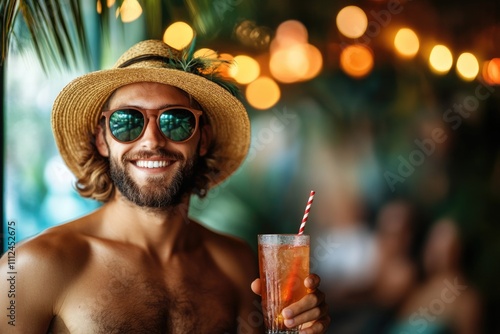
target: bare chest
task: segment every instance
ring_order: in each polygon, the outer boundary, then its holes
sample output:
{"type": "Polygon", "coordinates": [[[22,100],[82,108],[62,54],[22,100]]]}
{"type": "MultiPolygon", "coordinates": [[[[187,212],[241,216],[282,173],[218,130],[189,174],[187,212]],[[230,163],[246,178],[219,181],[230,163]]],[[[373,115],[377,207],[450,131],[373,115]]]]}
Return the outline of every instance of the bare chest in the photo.
{"type": "Polygon", "coordinates": [[[127,259],[102,259],[93,264],[71,288],[63,304],[59,320],[53,322],[53,333],[120,333],[235,333],[238,301],[238,294],[234,285],[215,264],[209,257],[203,256],[194,258],[190,261],[182,259],[160,269],[151,264],[127,259]]]}

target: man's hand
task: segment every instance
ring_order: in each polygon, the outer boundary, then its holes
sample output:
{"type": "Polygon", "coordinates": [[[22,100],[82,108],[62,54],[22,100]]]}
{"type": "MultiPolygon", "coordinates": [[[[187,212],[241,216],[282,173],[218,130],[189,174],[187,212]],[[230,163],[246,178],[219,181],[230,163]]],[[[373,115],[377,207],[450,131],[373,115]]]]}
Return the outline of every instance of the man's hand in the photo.
{"type": "MultiPolygon", "coordinates": [[[[282,310],[282,314],[285,320],[284,322],[287,327],[292,327],[300,325],[300,334],[310,334],[325,333],[330,323],[330,318],[328,314],[328,307],[325,301],[325,294],[318,289],[320,281],[320,277],[314,274],[310,274],[304,281],[304,285],[308,289],[309,293],[300,300],[290,305],[282,310]]],[[[254,293],[261,295],[261,288],[260,279],[257,279],[252,282],[251,287],[254,293]]]]}

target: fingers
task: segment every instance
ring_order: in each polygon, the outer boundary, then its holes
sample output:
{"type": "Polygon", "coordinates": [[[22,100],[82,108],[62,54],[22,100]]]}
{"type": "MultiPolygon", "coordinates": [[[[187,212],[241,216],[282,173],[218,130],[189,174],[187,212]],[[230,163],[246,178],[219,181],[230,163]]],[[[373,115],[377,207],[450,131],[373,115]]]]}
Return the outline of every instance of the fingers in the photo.
{"type": "Polygon", "coordinates": [[[251,288],[254,293],[260,296],[261,294],[261,283],[259,278],[256,278],[251,284],[251,288]]]}
{"type": "Polygon", "coordinates": [[[319,318],[325,310],[326,304],[324,303],[325,295],[320,291],[316,291],[316,292],[308,294],[299,301],[283,309],[282,314],[285,319],[294,321],[294,324],[291,324],[291,326],[308,322],[319,318]]]}
{"type": "MultiPolygon", "coordinates": [[[[328,314],[328,307],[325,301],[325,294],[318,289],[320,282],[320,277],[315,274],[310,274],[304,281],[304,285],[308,290],[309,293],[297,302],[283,309],[282,314],[284,318],[284,324],[288,327],[294,327],[300,325],[300,334],[312,334],[325,333],[329,325],[331,320],[328,314]]],[[[251,284],[251,288],[254,293],[261,295],[261,283],[260,279],[255,279],[251,284]]]]}
{"type": "Polygon", "coordinates": [[[331,320],[328,314],[328,307],[325,301],[325,294],[318,289],[320,282],[320,276],[311,273],[304,281],[304,285],[308,290],[310,292],[299,301],[285,308],[282,312],[283,317],[286,318],[284,322],[286,326],[291,327],[301,325],[301,329],[300,333],[307,334],[324,333],[328,327],[331,320]]]}
{"type": "MultiPolygon", "coordinates": [[[[288,327],[293,327],[298,325],[302,325],[300,333],[308,334],[317,333],[324,333],[328,327],[330,323],[330,318],[328,314],[328,307],[326,303],[322,302],[319,305],[299,314],[294,314],[294,307],[289,307],[283,310],[283,315],[285,319],[284,324],[288,327]]],[[[311,297],[308,303],[314,303],[313,298],[311,297]]],[[[308,296],[315,296],[311,294],[308,296]]]]}
{"type": "Polygon", "coordinates": [[[330,324],[330,318],[328,314],[328,307],[324,302],[322,304],[307,311],[299,314],[290,318],[285,320],[284,322],[287,327],[293,327],[299,325],[301,329],[300,333],[324,333],[330,324]]]}
{"type": "Polygon", "coordinates": [[[309,327],[302,329],[299,330],[299,334],[314,334],[325,333],[329,326],[331,321],[329,316],[325,316],[315,322],[309,327]]]}
{"type": "Polygon", "coordinates": [[[315,274],[309,274],[304,281],[304,284],[309,291],[314,291],[319,287],[320,281],[321,281],[319,276],[315,274]]]}

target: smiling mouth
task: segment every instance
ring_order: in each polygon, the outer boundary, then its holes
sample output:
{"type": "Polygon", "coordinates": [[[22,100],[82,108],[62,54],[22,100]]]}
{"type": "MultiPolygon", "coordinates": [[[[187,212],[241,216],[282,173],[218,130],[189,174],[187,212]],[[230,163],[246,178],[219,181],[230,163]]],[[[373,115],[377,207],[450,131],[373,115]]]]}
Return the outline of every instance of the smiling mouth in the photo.
{"type": "Polygon", "coordinates": [[[153,160],[155,161],[147,160],[139,160],[135,162],[136,166],[143,168],[147,168],[151,169],[156,168],[162,168],[167,167],[172,164],[173,161],[169,160],[170,161],[162,160],[153,160]]]}

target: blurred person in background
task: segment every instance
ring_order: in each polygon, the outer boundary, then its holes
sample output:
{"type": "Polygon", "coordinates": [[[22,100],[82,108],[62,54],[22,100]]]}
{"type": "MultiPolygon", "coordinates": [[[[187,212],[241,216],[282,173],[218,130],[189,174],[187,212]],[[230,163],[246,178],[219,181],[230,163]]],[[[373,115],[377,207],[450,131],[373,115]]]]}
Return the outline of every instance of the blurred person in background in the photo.
{"type": "MultiPolygon", "coordinates": [[[[405,200],[397,199],[389,202],[382,206],[376,217],[375,227],[371,237],[373,245],[365,249],[363,256],[365,261],[369,261],[369,265],[364,265],[365,273],[356,280],[364,284],[339,284],[328,281],[327,289],[331,289],[335,292],[330,302],[333,312],[332,317],[337,325],[336,320],[343,324],[342,328],[336,325],[332,333],[382,333],[391,322],[395,312],[408,296],[417,281],[418,273],[416,262],[413,254],[416,213],[412,204],[405,200]]],[[[344,244],[339,239],[339,246],[335,249],[340,251],[344,244]]],[[[330,275],[335,276],[335,272],[330,275]]]]}
{"type": "Polygon", "coordinates": [[[379,333],[384,331],[386,327],[391,322],[395,312],[407,298],[418,281],[418,272],[417,265],[413,252],[416,237],[415,232],[415,226],[417,218],[414,206],[408,200],[398,199],[389,202],[382,207],[377,216],[375,230],[375,271],[373,281],[366,294],[367,302],[372,312],[363,333],[379,333]]]}
{"type": "Polygon", "coordinates": [[[461,267],[462,247],[458,228],[455,221],[448,218],[444,218],[437,221],[432,227],[425,242],[422,259],[424,274],[423,282],[414,288],[410,295],[398,312],[396,321],[388,333],[393,334],[411,334],[415,333],[426,334],[443,334],[447,333],[460,334],[475,334],[482,333],[481,304],[481,299],[478,293],[466,278],[461,267]]]}

